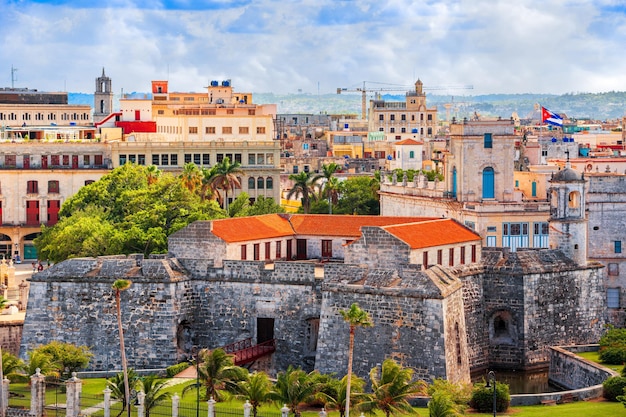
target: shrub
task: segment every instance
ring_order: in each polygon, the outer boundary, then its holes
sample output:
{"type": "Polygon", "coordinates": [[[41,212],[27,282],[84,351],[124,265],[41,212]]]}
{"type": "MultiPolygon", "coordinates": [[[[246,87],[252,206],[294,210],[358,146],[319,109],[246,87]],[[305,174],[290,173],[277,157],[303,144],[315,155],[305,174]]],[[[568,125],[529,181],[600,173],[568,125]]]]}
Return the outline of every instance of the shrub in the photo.
{"type": "Polygon", "coordinates": [[[624,389],[626,386],[626,377],[621,377],[617,376],[615,377],[611,377],[604,381],[603,386],[603,395],[607,400],[612,401],[618,401],[617,398],[619,396],[624,395],[624,389]]]}
{"type": "MultiPolygon", "coordinates": [[[[485,383],[479,383],[474,386],[470,403],[471,407],[480,412],[491,412],[493,409],[493,386],[487,387],[485,383]]],[[[510,402],[509,386],[506,384],[497,382],[496,385],[496,412],[503,412],[508,409],[510,402]]]]}
{"type": "Polygon", "coordinates": [[[608,326],[607,329],[600,339],[599,343],[600,347],[599,352],[599,357],[602,362],[609,364],[621,364],[626,362],[626,329],[622,328],[616,328],[612,326],[608,326]]]}
{"type": "Polygon", "coordinates": [[[461,413],[467,408],[470,402],[472,394],[472,385],[469,383],[461,383],[455,384],[441,378],[437,378],[433,382],[427,389],[427,395],[434,398],[438,394],[442,394],[447,396],[455,403],[455,410],[461,413]]]}
{"type": "Polygon", "coordinates": [[[176,375],[186,369],[192,365],[188,362],[182,362],[171,366],[166,369],[167,377],[170,378],[174,377],[176,375]]]}

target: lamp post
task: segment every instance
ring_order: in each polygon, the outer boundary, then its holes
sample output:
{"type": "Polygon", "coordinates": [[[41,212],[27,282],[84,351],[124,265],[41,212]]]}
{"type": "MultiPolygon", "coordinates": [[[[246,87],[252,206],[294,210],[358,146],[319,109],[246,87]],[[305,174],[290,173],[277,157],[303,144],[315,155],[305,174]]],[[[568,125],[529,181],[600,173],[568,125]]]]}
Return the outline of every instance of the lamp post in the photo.
{"type": "Polygon", "coordinates": [[[487,375],[487,381],[486,388],[491,388],[490,384],[493,384],[493,416],[496,417],[496,407],[497,403],[496,382],[495,372],[493,371],[489,371],[487,375]]]}

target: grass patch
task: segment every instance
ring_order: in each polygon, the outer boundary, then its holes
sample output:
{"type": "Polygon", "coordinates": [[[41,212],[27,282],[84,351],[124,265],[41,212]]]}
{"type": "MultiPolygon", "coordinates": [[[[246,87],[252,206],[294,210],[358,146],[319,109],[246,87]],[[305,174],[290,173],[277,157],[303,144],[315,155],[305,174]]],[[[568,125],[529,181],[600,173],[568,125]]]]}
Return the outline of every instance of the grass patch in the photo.
{"type": "Polygon", "coordinates": [[[585,352],[577,353],[577,355],[583,358],[599,364],[607,368],[611,369],[615,371],[620,374],[625,365],[617,365],[604,363],[600,361],[599,354],[598,350],[592,352],[585,352]]]}

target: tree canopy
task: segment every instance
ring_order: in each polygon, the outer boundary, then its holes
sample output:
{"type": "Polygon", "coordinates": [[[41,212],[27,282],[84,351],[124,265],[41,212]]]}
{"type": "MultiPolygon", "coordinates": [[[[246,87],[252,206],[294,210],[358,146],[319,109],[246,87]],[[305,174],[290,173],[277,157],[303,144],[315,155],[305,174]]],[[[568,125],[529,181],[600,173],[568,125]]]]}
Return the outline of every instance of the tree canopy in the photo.
{"type": "Polygon", "coordinates": [[[142,253],[147,256],[151,253],[163,253],[167,251],[167,236],[195,221],[226,217],[225,213],[214,200],[204,200],[196,191],[191,191],[183,180],[170,174],[158,174],[153,168],[131,164],[125,164],[104,176],[98,181],[83,187],[63,204],[59,213],[59,222],[51,227],[43,226],[41,235],[33,241],[40,257],[57,263],[68,258],[116,254],[142,253]]]}

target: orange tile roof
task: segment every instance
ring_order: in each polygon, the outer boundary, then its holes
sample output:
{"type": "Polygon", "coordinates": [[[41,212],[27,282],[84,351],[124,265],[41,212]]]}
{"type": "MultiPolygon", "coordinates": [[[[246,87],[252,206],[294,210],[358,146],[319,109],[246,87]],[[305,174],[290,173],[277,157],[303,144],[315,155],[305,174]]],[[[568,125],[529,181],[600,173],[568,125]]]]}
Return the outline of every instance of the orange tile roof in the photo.
{"type": "Polygon", "coordinates": [[[277,214],[270,214],[266,215],[212,220],[212,233],[223,240],[228,243],[255,240],[294,235],[294,231],[288,220],[277,214]]]}
{"type": "Polygon", "coordinates": [[[413,140],[415,139],[407,139],[396,142],[394,142],[393,145],[422,145],[423,143],[424,142],[413,140]]]}
{"type": "Polygon", "coordinates": [[[475,241],[481,241],[481,236],[451,219],[437,219],[435,220],[425,221],[416,223],[388,226],[384,227],[388,232],[405,242],[409,245],[411,249],[416,249],[475,241]]]}
{"type": "Polygon", "coordinates": [[[361,236],[360,228],[363,226],[386,226],[407,223],[421,222],[435,219],[431,217],[407,217],[385,216],[339,215],[295,214],[291,216],[290,221],[297,235],[336,236],[351,237],[356,238],[361,236]]]}

